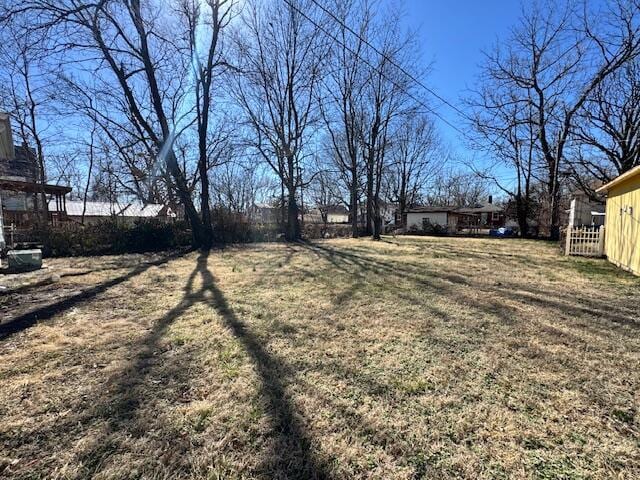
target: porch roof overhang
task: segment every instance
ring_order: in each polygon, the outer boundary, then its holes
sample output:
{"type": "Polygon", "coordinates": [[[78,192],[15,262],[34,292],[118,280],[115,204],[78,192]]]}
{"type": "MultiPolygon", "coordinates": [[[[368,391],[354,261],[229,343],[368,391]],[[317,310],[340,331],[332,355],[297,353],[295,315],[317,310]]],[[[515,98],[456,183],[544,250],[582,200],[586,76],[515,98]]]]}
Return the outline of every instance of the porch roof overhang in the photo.
{"type": "MultiPolygon", "coordinates": [[[[40,183],[13,180],[0,179],[0,189],[29,193],[40,193],[42,186],[40,183]]],[[[72,187],[49,184],[44,184],[44,190],[45,194],[62,195],[66,195],[72,191],[72,187]]]]}

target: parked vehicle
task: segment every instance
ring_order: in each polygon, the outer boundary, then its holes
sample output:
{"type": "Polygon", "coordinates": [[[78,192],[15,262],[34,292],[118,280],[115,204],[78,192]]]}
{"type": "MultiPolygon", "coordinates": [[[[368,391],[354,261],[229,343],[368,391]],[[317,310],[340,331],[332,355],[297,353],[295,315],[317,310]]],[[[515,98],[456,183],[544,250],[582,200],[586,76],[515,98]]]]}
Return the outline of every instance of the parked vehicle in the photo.
{"type": "Polygon", "coordinates": [[[508,227],[501,227],[499,228],[490,230],[490,236],[499,237],[511,237],[515,236],[517,232],[513,229],[508,227]]]}

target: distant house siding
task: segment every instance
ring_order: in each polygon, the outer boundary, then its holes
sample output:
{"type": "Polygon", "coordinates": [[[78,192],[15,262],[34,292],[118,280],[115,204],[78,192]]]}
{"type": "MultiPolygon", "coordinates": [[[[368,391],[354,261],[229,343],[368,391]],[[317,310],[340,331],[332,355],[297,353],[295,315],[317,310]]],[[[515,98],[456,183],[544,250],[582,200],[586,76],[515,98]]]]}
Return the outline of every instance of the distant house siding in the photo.
{"type": "Polygon", "coordinates": [[[605,212],[605,206],[600,203],[593,202],[585,195],[576,195],[576,197],[572,200],[570,208],[570,222],[573,218],[573,226],[579,226],[595,224],[596,225],[602,225],[601,217],[593,217],[592,212],[605,212]]]}
{"type": "Polygon", "coordinates": [[[448,225],[448,212],[432,212],[418,213],[408,212],[407,215],[407,227],[410,228],[414,225],[416,229],[422,230],[423,224],[424,219],[428,219],[432,225],[439,225],[444,227],[448,225]]]}
{"type": "Polygon", "coordinates": [[[606,205],[606,224],[605,251],[608,258],[611,262],[640,276],[640,175],[636,175],[613,187],[609,190],[606,205]]]}
{"type": "MultiPolygon", "coordinates": [[[[36,182],[38,178],[35,155],[30,148],[23,146],[21,147],[15,147],[13,158],[0,158],[0,179],[6,180],[30,182],[36,182]]],[[[20,216],[25,212],[33,212],[35,208],[35,194],[31,193],[17,192],[9,190],[0,190],[3,209],[9,212],[14,212],[20,216]]],[[[12,218],[9,213],[7,218],[12,218]]]]}
{"type": "Polygon", "coordinates": [[[348,214],[336,213],[328,213],[327,216],[327,222],[330,223],[347,223],[349,220],[349,216],[348,214]]]}

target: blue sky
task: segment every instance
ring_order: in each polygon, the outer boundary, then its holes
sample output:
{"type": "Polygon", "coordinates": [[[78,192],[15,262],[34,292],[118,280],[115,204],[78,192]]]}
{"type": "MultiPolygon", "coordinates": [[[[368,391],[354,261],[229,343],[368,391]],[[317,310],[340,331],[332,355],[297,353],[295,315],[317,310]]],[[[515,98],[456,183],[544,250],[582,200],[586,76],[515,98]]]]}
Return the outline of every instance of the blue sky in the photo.
{"type": "MultiPolygon", "coordinates": [[[[521,10],[521,3],[517,0],[404,0],[406,14],[405,21],[408,28],[418,29],[420,47],[425,62],[434,61],[433,69],[425,83],[440,95],[455,105],[459,105],[466,88],[473,86],[478,70],[478,66],[483,60],[482,50],[489,50],[499,37],[505,39],[513,25],[517,23],[521,10]]],[[[443,122],[436,119],[439,129],[444,140],[462,156],[470,160],[474,153],[468,150],[461,135],[443,122]]],[[[445,105],[437,108],[438,113],[462,130],[466,127],[457,113],[445,105]]],[[[436,99],[431,97],[434,107],[441,103],[436,99]]]]}

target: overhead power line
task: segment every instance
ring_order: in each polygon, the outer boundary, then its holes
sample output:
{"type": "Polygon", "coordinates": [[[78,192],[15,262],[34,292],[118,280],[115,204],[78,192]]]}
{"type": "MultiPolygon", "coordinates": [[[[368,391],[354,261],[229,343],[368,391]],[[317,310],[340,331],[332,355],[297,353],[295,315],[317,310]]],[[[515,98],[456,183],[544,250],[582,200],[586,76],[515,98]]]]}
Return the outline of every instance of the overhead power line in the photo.
{"type": "Polygon", "coordinates": [[[388,57],[385,53],[379,50],[376,46],[372,44],[365,38],[346,24],[332,12],[316,0],[310,0],[328,15],[336,22],[344,28],[370,48],[377,54],[383,57],[383,59],[391,64],[400,71],[408,78],[428,92],[433,96],[465,118],[468,118],[467,114],[425,84],[404,68],[392,58],[388,57]]]}
{"type": "MultiPolygon", "coordinates": [[[[475,120],[470,116],[459,108],[447,100],[414,76],[393,59],[386,55],[375,46],[346,24],[333,13],[316,0],[310,0],[319,8],[328,15],[336,22],[344,28],[388,62],[403,73],[404,75],[446,105],[455,111],[463,118],[473,123],[475,120]]],[[[436,116],[467,139],[475,143],[475,140],[465,132],[456,127],[434,110],[416,97],[407,92],[408,95],[425,107],[428,111],[436,116]]],[[[345,48],[346,48],[358,58],[370,66],[375,69],[369,62],[351,49],[331,34],[327,33],[325,29],[312,20],[295,6],[291,4],[290,0],[284,1],[345,48]]],[[[496,140],[488,139],[492,146],[497,146],[496,140]]],[[[389,81],[394,81],[385,76],[389,81]]],[[[394,82],[397,87],[398,85],[394,82]]]]}
{"type": "MultiPolygon", "coordinates": [[[[339,39],[310,17],[298,7],[293,4],[291,0],[283,0],[288,6],[294,10],[326,35],[361,61],[374,70],[378,70],[378,68],[366,59],[361,56],[354,50],[339,39]]],[[[422,100],[418,98],[414,95],[407,91],[406,94],[415,101],[450,127],[466,138],[470,139],[466,133],[450,122],[422,100]]],[[[382,71],[379,73],[388,81],[392,83],[396,87],[403,88],[398,82],[390,78],[382,71]]],[[[396,62],[392,62],[388,57],[380,53],[377,54],[383,55],[384,59],[398,68],[402,69],[398,67],[396,62]]],[[[415,83],[417,79],[410,77],[415,83]]],[[[315,0],[311,0],[317,5],[319,5],[315,0]]],[[[403,70],[406,76],[409,74],[403,70]]],[[[363,39],[369,46],[370,44],[363,39]]]]}

